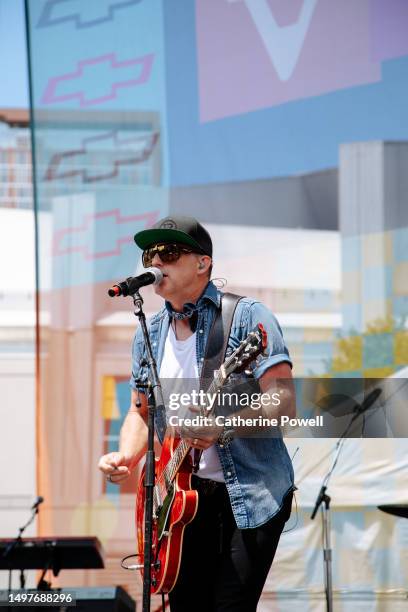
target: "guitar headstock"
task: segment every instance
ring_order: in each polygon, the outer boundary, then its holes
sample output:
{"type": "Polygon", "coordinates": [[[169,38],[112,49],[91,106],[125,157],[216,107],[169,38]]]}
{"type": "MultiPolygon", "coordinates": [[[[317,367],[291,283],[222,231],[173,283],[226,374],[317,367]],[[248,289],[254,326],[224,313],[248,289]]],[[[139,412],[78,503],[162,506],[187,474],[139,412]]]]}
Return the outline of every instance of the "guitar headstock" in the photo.
{"type": "Polygon", "coordinates": [[[259,323],[240,344],[236,350],[227,358],[221,368],[225,377],[227,377],[234,372],[241,372],[246,369],[251,362],[255,360],[258,356],[264,352],[267,346],[267,333],[263,325],[259,323]]]}

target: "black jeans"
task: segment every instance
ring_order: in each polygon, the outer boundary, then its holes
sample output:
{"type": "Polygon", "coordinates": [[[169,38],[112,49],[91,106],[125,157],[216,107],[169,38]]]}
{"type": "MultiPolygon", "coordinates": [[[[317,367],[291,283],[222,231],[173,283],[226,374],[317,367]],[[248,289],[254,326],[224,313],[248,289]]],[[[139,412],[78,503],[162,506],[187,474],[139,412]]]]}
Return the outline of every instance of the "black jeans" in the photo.
{"type": "Polygon", "coordinates": [[[197,514],[191,523],[185,528],[182,559],[177,583],[169,595],[171,612],[255,612],[265,581],[273,560],[284,525],[290,515],[293,492],[287,495],[283,506],[277,515],[260,527],[242,530],[238,529],[232,513],[229,497],[225,485],[221,483],[211,485],[212,481],[203,481],[193,475],[194,486],[199,492],[199,502],[197,514]]]}

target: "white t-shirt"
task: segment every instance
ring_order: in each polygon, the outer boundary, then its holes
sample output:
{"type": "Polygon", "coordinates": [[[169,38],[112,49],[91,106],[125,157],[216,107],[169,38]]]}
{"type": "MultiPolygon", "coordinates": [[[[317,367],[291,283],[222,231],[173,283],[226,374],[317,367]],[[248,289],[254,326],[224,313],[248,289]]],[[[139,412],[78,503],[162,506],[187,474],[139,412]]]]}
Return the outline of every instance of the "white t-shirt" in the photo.
{"type": "MultiPolygon", "coordinates": [[[[160,369],[160,377],[163,384],[165,397],[170,393],[191,393],[194,387],[198,387],[198,382],[199,378],[196,351],[196,333],[185,340],[178,340],[171,325],[166,339],[163,358],[160,369]]],[[[221,465],[215,445],[213,445],[202,452],[197,476],[221,482],[225,481],[221,465]]]]}

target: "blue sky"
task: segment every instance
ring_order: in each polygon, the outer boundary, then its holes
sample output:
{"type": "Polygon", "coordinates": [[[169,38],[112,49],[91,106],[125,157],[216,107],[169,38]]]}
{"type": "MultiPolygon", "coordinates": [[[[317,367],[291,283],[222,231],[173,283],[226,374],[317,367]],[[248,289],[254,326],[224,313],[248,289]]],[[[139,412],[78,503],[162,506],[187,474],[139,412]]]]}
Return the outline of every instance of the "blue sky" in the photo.
{"type": "Polygon", "coordinates": [[[28,106],[28,94],[27,71],[25,37],[24,14],[24,4],[23,0],[0,0],[0,73],[1,77],[0,86],[0,107],[11,107],[24,108],[28,106]]]}

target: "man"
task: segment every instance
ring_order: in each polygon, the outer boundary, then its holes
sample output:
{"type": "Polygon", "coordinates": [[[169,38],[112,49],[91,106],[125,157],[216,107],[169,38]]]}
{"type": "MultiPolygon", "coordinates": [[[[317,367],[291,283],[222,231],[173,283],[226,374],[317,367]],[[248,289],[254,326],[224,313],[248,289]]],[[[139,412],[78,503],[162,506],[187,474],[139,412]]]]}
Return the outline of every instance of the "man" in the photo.
{"type": "MultiPolygon", "coordinates": [[[[198,513],[185,530],[181,565],[177,583],[169,595],[172,612],[181,612],[194,610],[248,612],[255,611],[285,523],[289,517],[294,486],[292,465],[281,436],[244,436],[240,431],[227,443],[220,442],[220,427],[183,429],[182,433],[192,447],[202,452],[197,474],[192,476],[193,486],[199,491],[198,513]]],[[[143,251],[143,265],[161,268],[163,280],[154,290],[166,301],[163,309],[152,318],[149,324],[149,335],[161,378],[197,380],[202,370],[206,345],[214,318],[221,306],[221,293],[209,279],[212,267],[212,242],[208,233],[195,218],[174,216],[160,220],[153,228],[136,233],[135,242],[143,251]]],[[[237,304],[228,341],[227,355],[239,344],[258,323],[262,323],[268,334],[268,346],[265,354],[257,363],[251,364],[252,372],[262,392],[277,392],[280,398],[279,407],[270,405],[265,409],[269,416],[279,417],[282,412],[294,417],[294,400],[291,382],[291,362],[277,321],[265,306],[253,299],[243,298],[237,304]]],[[[147,445],[147,400],[145,394],[138,392],[138,385],[148,378],[142,334],[138,328],[133,345],[132,392],[130,409],[121,431],[119,452],[103,456],[98,465],[110,481],[118,484],[130,476],[131,471],[145,453],[147,445]]],[[[246,416],[253,415],[252,405],[240,411],[246,416]]]]}

